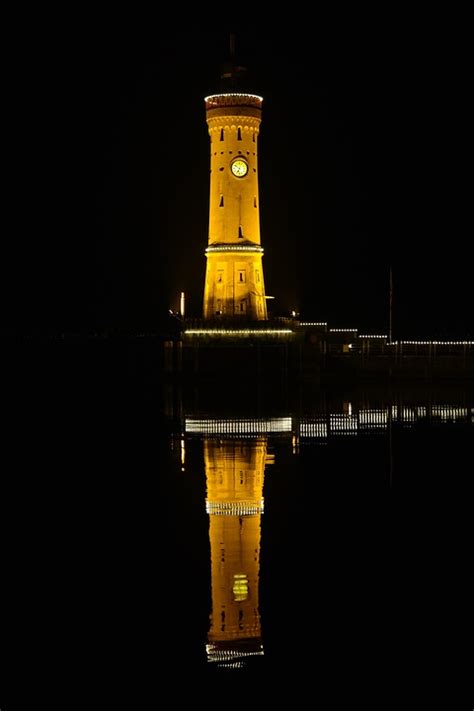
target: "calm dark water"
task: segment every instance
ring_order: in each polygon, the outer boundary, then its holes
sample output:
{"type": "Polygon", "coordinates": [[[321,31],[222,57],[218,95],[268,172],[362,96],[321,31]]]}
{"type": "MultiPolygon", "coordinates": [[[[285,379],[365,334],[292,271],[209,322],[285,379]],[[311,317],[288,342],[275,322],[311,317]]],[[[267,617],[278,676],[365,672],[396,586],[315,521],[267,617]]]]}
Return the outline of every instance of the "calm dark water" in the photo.
{"type": "Polygon", "coordinates": [[[148,367],[75,354],[34,358],[18,383],[8,439],[14,455],[3,476],[6,601],[4,605],[11,679],[23,668],[38,669],[38,699],[55,687],[57,678],[79,698],[109,698],[108,694],[158,699],[165,689],[176,688],[170,676],[177,670],[183,679],[210,680],[226,688],[260,680],[284,686],[298,680],[321,699],[329,693],[359,696],[377,687],[396,690],[415,683],[419,689],[446,683],[446,669],[455,675],[458,690],[468,688],[470,657],[464,650],[471,631],[470,603],[474,396],[469,386],[353,387],[284,386],[280,383],[249,383],[239,374],[225,382],[179,388],[166,384],[148,367]]]}

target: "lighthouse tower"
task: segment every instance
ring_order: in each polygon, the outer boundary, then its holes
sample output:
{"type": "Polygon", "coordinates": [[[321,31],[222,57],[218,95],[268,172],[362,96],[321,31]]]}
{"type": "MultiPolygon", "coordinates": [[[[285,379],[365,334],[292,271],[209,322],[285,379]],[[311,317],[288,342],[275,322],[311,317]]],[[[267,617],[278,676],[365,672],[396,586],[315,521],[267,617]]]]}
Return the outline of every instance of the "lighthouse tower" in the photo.
{"type": "Polygon", "coordinates": [[[258,178],[258,141],[263,99],[258,95],[237,92],[234,87],[231,91],[209,96],[205,98],[206,116],[210,139],[210,205],[208,246],[206,250],[207,263],[204,296],[204,319],[267,320],[267,314],[262,260],[263,254],[260,233],[258,178]]]}

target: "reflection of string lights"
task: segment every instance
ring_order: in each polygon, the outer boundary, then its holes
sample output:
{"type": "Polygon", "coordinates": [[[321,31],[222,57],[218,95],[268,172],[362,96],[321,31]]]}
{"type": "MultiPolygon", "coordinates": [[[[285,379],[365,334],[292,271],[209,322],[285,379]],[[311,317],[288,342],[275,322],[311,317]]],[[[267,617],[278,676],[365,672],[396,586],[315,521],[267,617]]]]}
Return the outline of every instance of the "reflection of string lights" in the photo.
{"type": "Polygon", "coordinates": [[[468,408],[452,408],[444,406],[433,406],[431,409],[432,416],[440,418],[444,422],[451,421],[455,420],[459,418],[464,418],[468,416],[468,408]]]}
{"type": "Polygon", "coordinates": [[[211,434],[242,435],[248,434],[292,432],[292,417],[282,417],[263,420],[251,419],[208,419],[186,418],[185,423],[185,429],[186,433],[211,434]]]}
{"type": "Polygon", "coordinates": [[[328,434],[328,427],[326,423],[320,422],[311,422],[307,423],[301,423],[300,426],[299,433],[301,438],[326,438],[328,434]]]}
{"type": "Polygon", "coordinates": [[[215,662],[219,663],[226,662],[231,662],[238,659],[254,656],[264,656],[264,651],[262,643],[255,651],[249,650],[241,651],[237,649],[227,648],[229,649],[223,649],[217,645],[212,643],[206,645],[206,651],[209,662],[215,662]]]}
{"type": "Polygon", "coordinates": [[[217,502],[206,500],[206,513],[215,515],[236,516],[243,516],[260,514],[264,514],[264,500],[263,498],[258,501],[219,501],[217,502]]]}
{"type": "MultiPolygon", "coordinates": [[[[322,414],[313,418],[303,418],[295,421],[290,417],[263,419],[229,419],[185,418],[185,433],[209,436],[246,437],[258,437],[263,435],[284,434],[291,436],[293,451],[297,449],[299,436],[303,439],[323,439],[329,436],[352,435],[362,432],[387,429],[390,415],[391,422],[406,425],[412,425],[419,420],[430,419],[431,421],[446,422],[469,421],[473,419],[474,409],[445,405],[427,407],[419,405],[411,406],[401,406],[393,405],[379,409],[362,408],[356,413],[352,404],[350,413],[331,413],[327,415],[322,414]]],[[[270,454],[266,464],[272,463],[273,459],[270,454]]],[[[184,457],[184,448],[181,455],[184,457]]]]}
{"type": "Polygon", "coordinates": [[[366,426],[372,428],[376,427],[376,428],[385,426],[387,424],[388,416],[388,410],[361,410],[359,413],[359,426],[366,426]]]}

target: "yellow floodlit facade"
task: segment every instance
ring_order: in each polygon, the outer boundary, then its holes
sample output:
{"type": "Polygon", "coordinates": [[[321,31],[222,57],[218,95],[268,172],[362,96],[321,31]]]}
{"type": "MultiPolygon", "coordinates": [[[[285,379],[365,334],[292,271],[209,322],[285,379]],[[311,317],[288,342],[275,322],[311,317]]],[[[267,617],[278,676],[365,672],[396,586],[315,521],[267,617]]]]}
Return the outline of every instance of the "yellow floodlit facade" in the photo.
{"type": "Polygon", "coordinates": [[[206,508],[210,519],[209,529],[211,557],[212,609],[207,648],[208,661],[221,666],[242,666],[249,657],[263,654],[259,608],[260,522],[263,511],[263,489],[265,464],[267,460],[267,441],[265,436],[252,440],[222,440],[209,438],[204,440],[204,455],[207,486],[206,508]]]}
{"type": "Polygon", "coordinates": [[[258,138],[261,120],[262,98],[253,94],[225,93],[206,97],[206,118],[209,132],[211,153],[209,233],[203,310],[205,319],[234,319],[267,320],[267,315],[262,259],[263,255],[260,233],[258,178],[258,138]]]}

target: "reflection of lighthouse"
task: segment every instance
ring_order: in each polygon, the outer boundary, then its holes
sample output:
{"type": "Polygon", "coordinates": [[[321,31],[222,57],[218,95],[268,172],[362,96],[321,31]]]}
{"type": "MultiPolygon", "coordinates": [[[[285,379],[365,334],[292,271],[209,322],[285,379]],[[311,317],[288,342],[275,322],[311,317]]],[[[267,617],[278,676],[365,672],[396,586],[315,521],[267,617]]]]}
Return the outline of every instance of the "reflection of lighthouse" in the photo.
{"type": "Polygon", "coordinates": [[[212,609],[207,649],[208,661],[227,667],[242,667],[251,657],[263,654],[258,599],[260,537],[260,518],[263,511],[263,501],[262,497],[267,446],[266,437],[253,440],[234,441],[204,440],[204,449],[207,489],[206,509],[210,516],[210,534],[212,577],[212,609]]]}

